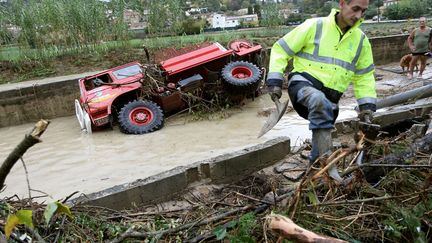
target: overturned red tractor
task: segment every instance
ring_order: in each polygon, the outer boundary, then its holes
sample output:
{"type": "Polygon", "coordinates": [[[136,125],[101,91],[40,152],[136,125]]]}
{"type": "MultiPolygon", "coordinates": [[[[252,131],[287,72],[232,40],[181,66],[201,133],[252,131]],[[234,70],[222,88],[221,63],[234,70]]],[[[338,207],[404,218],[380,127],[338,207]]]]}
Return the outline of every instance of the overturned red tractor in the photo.
{"type": "Polygon", "coordinates": [[[139,134],[148,133],[162,128],[164,123],[164,117],[190,106],[191,97],[198,97],[211,103],[215,96],[219,97],[223,96],[233,101],[249,96],[255,96],[257,90],[261,84],[264,70],[260,67],[262,46],[254,45],[246,41],[234,41],[229,44],[229,50],[218,43],[214,43],[206,47],[163,61],[159,65],[151,64],[141,64],[137,62],[129,63],[79,80],[80,96],[79,100],[75,100],[76,115],[82,129],[89,133],[98,128],[111,127],[118,122],[121,131],[130,134],[139,134]]]}

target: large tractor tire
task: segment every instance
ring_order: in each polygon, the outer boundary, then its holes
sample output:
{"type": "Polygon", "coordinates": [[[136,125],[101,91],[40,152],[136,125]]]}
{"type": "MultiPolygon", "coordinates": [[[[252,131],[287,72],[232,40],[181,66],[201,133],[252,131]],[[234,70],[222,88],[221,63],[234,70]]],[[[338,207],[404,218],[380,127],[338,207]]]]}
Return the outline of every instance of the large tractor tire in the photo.
{"type": "Polygon", "coordinates": [[[131,102],[130,102],[121,108],[118,118],[120,126],[122,132],[130,134],[142,134],[152,132],[158,130],[163,127],[164,117],[163,113],[160,107],[155,103],[151,101],[147,100],[136,100],[131,102]]]}
{"type": "Polygon", "coordinates": [[[252,93],[257,90],[260,84],[261,72],[259,68],[253,64],[245,61],[236,61],[228,64],[224,67],[222,71],[222,75],[224,86],[229,93],[236,94],[245,94],[252,93]]]}

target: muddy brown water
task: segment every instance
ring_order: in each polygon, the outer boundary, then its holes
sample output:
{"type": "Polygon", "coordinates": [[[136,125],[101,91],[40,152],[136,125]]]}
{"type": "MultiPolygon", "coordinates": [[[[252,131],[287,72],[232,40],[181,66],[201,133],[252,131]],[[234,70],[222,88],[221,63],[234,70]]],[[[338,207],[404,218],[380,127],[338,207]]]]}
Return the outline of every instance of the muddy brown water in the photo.
{"type": "MultiPolygon", "coordinates": [[[[31,188],[37,190],[31,192],[32,196],[40,196],[46,193],[50,198],[45,200],[61,199],[76,191],[86,194],[160,173],[173,168],[217,156],[228,152],[232,152],[261,143],[278,136],[287,136],[291,138],[292,145],[299,144],[310,136],[307,125],[307,121],[297,116],[295,112],[287,113],[273,129],[258,140],[257,135],[265,121],[266,117],[258,115],[258,112],[273,105],[268,96],[264,95],[250,102],[243,107],[230,110],[234,114],[226,119],[211,121],[185,122],[185,118],[173,118],[168,120],[164,128],[158,131],[143,135],[125,135],[117,129],[101,131],[88,135],[81,132],[75,116],[52,119],[47,131],[41,137],[43,141],[29,149],[23,157],[27,169],[31,188]]],[[[13,149],[33,127],[33,123],[0,129],[0,159],[2,162],[13,149]]],[[[24,167],[20,161],[12,169],[6,180],[7,187],[0,196],[11,196],[16,194],[21,198],[29,196],[24,167]]],[[[350,110],[353,115],[352,106],[345,109],[350,110]]]]}

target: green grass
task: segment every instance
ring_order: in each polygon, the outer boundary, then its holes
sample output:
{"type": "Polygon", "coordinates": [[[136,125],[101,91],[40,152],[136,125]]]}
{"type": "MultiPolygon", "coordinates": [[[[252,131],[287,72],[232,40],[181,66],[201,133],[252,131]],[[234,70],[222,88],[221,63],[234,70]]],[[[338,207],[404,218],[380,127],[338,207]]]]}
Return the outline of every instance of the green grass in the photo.
{"type": "Polygon", "coordinates": [[[0,60],[3,61],[9,60],[10,61],[15,61],[19,59],[20,53],[21,52],[19,47],[17,46],[11,46],[9,47],[4,47],[0,48],[0,60]]]}

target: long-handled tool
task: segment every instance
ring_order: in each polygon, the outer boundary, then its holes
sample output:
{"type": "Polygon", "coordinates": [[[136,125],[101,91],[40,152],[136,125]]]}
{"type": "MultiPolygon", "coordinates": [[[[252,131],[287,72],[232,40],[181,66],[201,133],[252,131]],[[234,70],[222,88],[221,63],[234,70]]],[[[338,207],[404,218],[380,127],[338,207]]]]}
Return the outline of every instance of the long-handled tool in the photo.
{"type": "Polygon", "coordinates": [[[278,98],[275,101],[276,109],[271,112],[267,120],[263,126],[261,130],[258,135],[258,138],[262,136],[273,128],[278,122],[284,114],[286,111],[289,101],[288,99],[286,102],[281,103],[278,98]]]}

